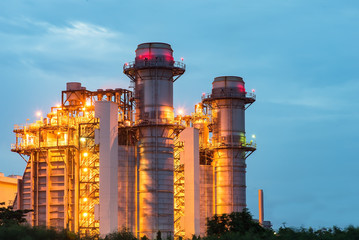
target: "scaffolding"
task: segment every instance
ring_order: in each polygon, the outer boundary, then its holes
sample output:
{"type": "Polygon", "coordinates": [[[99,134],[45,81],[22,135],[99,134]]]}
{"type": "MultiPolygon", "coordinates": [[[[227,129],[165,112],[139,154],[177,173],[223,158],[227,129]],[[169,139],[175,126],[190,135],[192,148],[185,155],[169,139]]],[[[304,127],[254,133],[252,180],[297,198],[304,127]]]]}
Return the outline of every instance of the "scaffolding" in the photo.
{"type": "Polygon", "coordinates": [[[184,165],[181,161],[181,153],[184,149],[184,143],[178,139],[178,135],[174,140],[174,235],[175,239],[184,238],[185,234],[185,230],[183,225],[183,221],[182,217],[184,216],[185,201],[184,196],[185,198],[184,171],[184,165]]]}
{"type": "Polygon", "coordinates": [[[95,132],[99,125],[99,119],[93,118],[86,123],[81,123],[79,127],[79,152],[80,156],[79,187],[79,233],[83,236],[99,236],[99,219],[96,212],[99,202],[99,146],[95,142],[95,132]]]}
{"type": "Polygon", "coordinates": [[[96,212],[99,204],[99,146],[95,140],[95,132],[99,125],[99,120],[94,117],[94,102],[99,101],[111,101],[118,104],[119,126],[129,126],[133,120],[133,105],[132,92],[125,89],[111,89],[92,91],[87,90],[78,83],[69,83],[67,91],[62,91],[62,101],[60,105],[51,108],[51,112],[44,118],[40,115],[38,120],[34,123],[27,123],[23,126],[15,125],[14,130],[16,141],[11,147],[12,151],[18,153],[27,163],[20,189],[21,194],[17,197],[14,205],[22,209],[34,209],[26,217],[29,223],[34,226],[46,226],[78,232],[83,236],[99,236],[99,220],[96,212]]]}

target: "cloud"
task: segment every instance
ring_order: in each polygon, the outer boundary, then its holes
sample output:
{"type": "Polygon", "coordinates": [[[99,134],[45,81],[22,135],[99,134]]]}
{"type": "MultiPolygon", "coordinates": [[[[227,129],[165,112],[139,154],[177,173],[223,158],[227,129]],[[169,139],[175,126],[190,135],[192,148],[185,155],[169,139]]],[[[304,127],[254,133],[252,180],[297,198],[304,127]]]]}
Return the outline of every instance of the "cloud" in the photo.
{"type": "Polygon", "coordinates": [[[92,37],[109,38],[116,37],[118,34],[107,29],[103,27],[83,22],[76,21],[74,22],[70,22],[69,25],[71,26],[61,27],[53,26],[51,25],[48,29],[50,33],[52,33],[62,35],[66,37],[74,38],[81,37],[87,37],[94,38],[92,37]]]}
{"type": "Polygon", "coordinates": [[[302,88],[304,87],[297,84],[293,84],[290,86],[284,86],[283,91],[279,91],[280,94],[267,95],[265,100],[271,103],[289,105],[306,107],[315,108],[323,110],[350,110],[359,107],[358,101],[359,81],[355,80],[348,80],[344,82],[342,81],[330,85],[319,87],[314,87],[302,88]]]}

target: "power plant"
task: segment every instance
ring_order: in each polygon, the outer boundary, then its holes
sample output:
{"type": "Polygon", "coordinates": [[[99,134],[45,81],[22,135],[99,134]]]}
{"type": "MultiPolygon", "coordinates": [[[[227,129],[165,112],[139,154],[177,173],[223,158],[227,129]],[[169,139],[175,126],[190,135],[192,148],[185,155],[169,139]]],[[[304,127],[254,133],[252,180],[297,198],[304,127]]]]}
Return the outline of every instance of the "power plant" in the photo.
{"type": "Polygon", "coordinates": [[[212,84],[212,93],[203,95],[200,102],[195,105],[193,114],[185,115],[181,113],[174,115],[173,98],[173,85],[185,71],[186,65],[181,61],[174,61],[172,48],[169,44],[154,42],[137,45],[135,61],[124,64],[123,71],[130,79],[134,91],[123,89],[98,89],[94,91],[88,90],[79,82],[69,82],[61,97],[61,104],[51,108],[51,112],[34,123],[14,127],[16,141],[11,150],[19,154],[27,163],[14,204],[15,209],[33,209],[34,211],[27,214],[27,221],[34,226],[42,225],[61,229],[65,228],[83,235],[105,235],[124,227],[132,232],[138,237],[146,236],[153,240],[159,230],[162,237],[189,238],[194,234],[204,236],[206,231],[206,219],[214,215],[242,211],[246,206],[246,158],[256,150],[255,140],[247,142],[245,132],[245,111],[256,99],[254,92],[247,92],[242,78],[234,76],[216,77],[212,84]]]}

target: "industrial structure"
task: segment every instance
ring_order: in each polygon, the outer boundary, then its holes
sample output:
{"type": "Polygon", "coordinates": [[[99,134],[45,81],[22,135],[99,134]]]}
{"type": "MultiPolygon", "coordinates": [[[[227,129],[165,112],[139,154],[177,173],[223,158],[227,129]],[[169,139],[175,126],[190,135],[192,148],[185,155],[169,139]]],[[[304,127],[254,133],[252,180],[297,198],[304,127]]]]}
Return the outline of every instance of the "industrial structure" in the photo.
{"type": "Polygon", "coordinates": [[[205,235],[206,225],[206,218],[214,215],[239,211],[246,207],[246,158],[256,150],[254,141],[247,142],[245,134],[245,111],[255,100],[255,93],[246,93],[243,78],[233,76],[217,77],[213,82],[212,93],[203,96],[190,115],[174,115],[173,100],[173,84],[185,71],[185,64],[181,61],[174,61],[172,48],[168,43],[145,43],[137,46],[135,62],[124,64],[124,72],[131,80],[135,90],[113,89],[90,91],[77,82],[67,83],[67,89],[62,92],[61,105],[51,108],[51,112],[36,122],[22,126],[15,126],[16,141],[11,150],[20,154],[27,162],[23,177],[14,205],[20,209],[34,209],[27,216],[27,221],[33,225],[42,225],[68,229],[84,235],[103,235],[124,227],[132,231],[136,236],[154,238],[159,230],[162,237],[172,236],[176,238],[197,235],[205,235]]]}
{"type": "Polygon", "coordinates": [[[21,176],[13,175],[5,176],[4,173],[0,172],[0,192],[1,190],[0,199],[0,203],[3,203],[5,207],[10,206],[12,206],[17,193],[18,182],[21,181],[21,176]]]}

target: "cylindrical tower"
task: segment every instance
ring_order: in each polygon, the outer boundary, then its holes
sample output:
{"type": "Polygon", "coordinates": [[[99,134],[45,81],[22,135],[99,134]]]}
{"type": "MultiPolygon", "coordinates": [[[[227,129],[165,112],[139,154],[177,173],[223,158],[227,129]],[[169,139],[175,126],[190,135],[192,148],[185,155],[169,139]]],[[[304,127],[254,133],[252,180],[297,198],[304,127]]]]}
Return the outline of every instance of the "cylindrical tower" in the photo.
{"type": "Polygon", "coordinates": [[[185,70],[185,64],[173,60],[173,51],[170,45],[165,43],[145,43],[137,46],[135,62],[129,64],[125,63],[124,71],[135,83],[135,89],[136,111],[135,120],[139,136],[138,146],[137,179],[137,230],[140,236],[145,235],[150,238],[155,238],[158,231],[161,231],[162,237],[166,238],[169,234],[173,236],[174,226],[173,193],[173,124],[174,120],[173,107],[173,83],[185,70]]]}
{"type": "Polygon", "coordinates": [[[243,79],[241,77],[229,76],[217,77],[213,82],[212,94],[202,101],[208,102],[212,108],[213,128],[213,140],[212,140],[214,151],[212,164],[214,168],[215,193],[215,214],[227,214],[233,212],[241,212],[246,206],[246,165],[245,160],[246,156],[246,152],[256,150],[247,146],[245,136],[245,109],[246,105],[255,102],[254,96],[248,96],[245,90],[243,79]]]}

